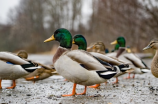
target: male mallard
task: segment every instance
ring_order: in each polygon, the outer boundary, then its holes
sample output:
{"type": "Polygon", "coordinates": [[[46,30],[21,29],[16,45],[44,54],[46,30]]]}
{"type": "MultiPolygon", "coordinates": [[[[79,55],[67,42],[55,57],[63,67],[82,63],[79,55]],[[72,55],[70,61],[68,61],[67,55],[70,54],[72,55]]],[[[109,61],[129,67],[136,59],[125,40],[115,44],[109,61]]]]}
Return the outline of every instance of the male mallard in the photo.
{"type": "Polygon", "coordinates": [[[158,78],[158,41],[157,40],[153,40],[148,44],[149,45],[142,50],[150,49],[151,48],[156,50],[155,56],[153,58],[151,65],[151,71],[153,75],[157,78],[158,78]]]}
{"type": "MultiPolygon", "coordinates": [[[[101,54],[100,55],[100,51],[97,51],[97,47],[96,50],[96,52],[88,52],[91,53],[97,60],[98,58],[98,61],[102,63],[104,66],[106,62],[106,66],[104,67],[111,67],[115,65],[121,65],[126,63],[124,62],[123,62],[119,60],[118,60],[108,57],[104,54],[105,52],[101,54]]],[[[87,47],[87,42],[84,36],[82,35],[78,35],[80,34],[76,35],[73,37],[73,43],[77,45],[78,45],[78,49],[81,49],[86,51],[87,47]]],[[[118,76],[119,76],[125,73],[126,70],[120,70],[123,72],[115,75],[116,79],[116,82],[113,83],[118,83],[118,76]]],[[[100,84],[95,85],[97,86],[93,86],[93,88],[96,88],[100,86],[100,84]]],[[[95,44],[91,47],[96,47],[96,45],[95,44]]],[[[105,48],[104,49],[105,51],[105,48]]]]}
{"type": "MultiPolygon", "coordinates": [[[[62,96],[71,96],[76,94],[75,90],[76,88],[76,84],[78,84],[85,85],[85,89],[83,93],[80,94],[85,94],[87,86],[97,84],[102,83],[113,77],[116,73],[116,71],[110,68],[106,68],[100,63],[90,54],[87,52],[83,50],[70,50],[72,46],[72,38],[71,34],[67,29],[61,28],[59,29],[57,29],[52,36],[48,39],[43,42],[46,42],[54,40],[58,41],[60,44],[53,58],[53,62],[54,66],[58,73],[68,80],[74,83],[72,94],[62,96]]],[[[114,69],[118,70],[118,67],[114,67],[114,69]]]]}
{"type": "Polygon", "coordinates": [[[17,57],[18,56],[21,58],[25,59],[26,61],[30,61],[37,64],[41,66],[41,68],[39,68],[33,72],[29,74],[24,77],[27,81],[36,81],[45,79],[55,74],[57,74],[55,71],[55,69],[45,65],[35,62],[31,60],[27,60],[28,56],[28,54],[25,50],[21,50],[17,53],[17,57]]]}
{"type": "Polygon", "coordinates": [[[4,78],[5,79],[13,80],[13,85],[10,87],[7,88],[10,89],[15,88],[16,84],[15,85],[15,80],[19,78],[23,77],[28,74],[34,71],[38,68],[40,67],[38,65],[31,62],[26,61],[15,55],[7,52],[0,52],[0,66],[1,64],[0,71],[0,89],[2,89],[1,82],[4,78]]]}
{"type": "MultiPolygon", "coordinates": [[[[106,55],[110,56],[114,56],[121,60],[122,60],[129,63],[131,68],[135,69],[134,70],[132,73],[134,74],[133,77],[134,78],[135,78],[135,74],[142,74],[143,73],[150,72],[149,68],[147,66],[142,60],[132,53],[130,49],[125,47],[126,46],[126,42],[124,37],[118,37],[117,40],[116,40],[110,44],[115,44],[115,50],[120,50],[114,53],[108,54],[106,55]],[[120,52],[121,51],[123,52],[120,52]],[[125,52],[126,51],[128,52],[125,52]],[[118,53],[119,52],[121,53],[118,53]]],[[[130,72],[128,76],[126,79],[130,79],[130,72]]]]}

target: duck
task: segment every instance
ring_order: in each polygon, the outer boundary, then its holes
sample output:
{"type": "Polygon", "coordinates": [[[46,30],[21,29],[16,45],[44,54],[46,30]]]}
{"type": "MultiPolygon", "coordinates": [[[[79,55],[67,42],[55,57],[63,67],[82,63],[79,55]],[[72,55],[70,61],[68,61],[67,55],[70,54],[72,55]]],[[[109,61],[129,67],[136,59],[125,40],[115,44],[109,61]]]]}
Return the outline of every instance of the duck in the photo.
{"type": "Polygon", "coordinates": [[[110,51],[106,48],[105,47],[104,43],[102,41],[98,41],[96,42],[92,45],[88,47],[87,46],[87,51],[90,52],[97,52],[98,53],[105,54],[109,52],[110,51]]]}
{"type": "MultiPolygon", "coordinates": [[[[132,71],[133,75],[132,79],[133,78],[135,78],[135,74],[141,74],[145,73],[150,72],[150,70],[148,66],[139,58],[133,53],[132,53],[130,48],[128,47],[126,47],[126,41],[124,37],[118,37],[118,38],[110,44],[115,45],[115,52],[114,52],[107,54],[108,56],[115,57],[121,60],[128,62],[130,65],[130,67],[134,69],[134,71],[132,71]]],[[[131,72],[130,71],[127,78],[126,76],[126,79],[130,79],[131,78],[130,75],[131,72]]]]}
{"type": "Polygon", "coordinates": [[[49,42],[55,40],[53,41],[58,41],[60,44],[53,58],[53,64],[57,72],[58,73],[69,81],[73,82],[73,89],[71,94],[66,94],[61,96],[67,96],[82,95],[86,94],[87,85],[88,86],[106,82],[107,80],[111,78],[116,74],[118,73],[115,71],[120,69],[117,67],[112,67],[115,69],[110,68],[106,68],[90,54],[86,51],[82,50],[71,50],[72,44],[72,36],[70,32],[66,29],[64,28],[60,28],[56,30],[55,30],[54,34],[49,38],[44,41],[45,42],[49,42]],[[76,86],[77,84],[84,85],[85,87],[84,91],[85,92],[76,94],[76,86]]]}
{"type": "Polygon", "coordinates": [[[36,81],[45,79],[53,75],[57,75],[57,73],[54,67],[52,65],[51,67],[46,65],[44,65],[40,63],[35,62],[35,61],[30,60],[26,59],[28,58],[28,54],[25,50],[21,50],[17,53],[17,57],[18,56],[23,59],[27,61],[30,61],[37,64],[41,66],[41,68],[39,68],[33,72],[23,77],[26,79],[24,80],[31,81],[35,82],[36,81]]]}
{"type": "Polygon", "coordinates": [[[1,64],[0,71],[0,89],[2,89],[2,85],[1,84],[2,80],[13,80],[13,85],[11,87],[7,87],[7,89],[14,89],[16,85],[15,80],[19,78],[24,77],[24,76],[29,74],[29,73],[33,72],[37,69],[41,67],[38,64],[26,61],[17,56],[16,55],[9,52],[0,52],[0,66],[1,64]]]}
{"type": "Polygon", "coordinates": [[[158,65],[157,67],[158,61],[158,40],[156,39],[152,40],[151,40],[149,44],[144,48],[143,49],[143,50],[152,49],[156,50],[156,52],[151,63],[151,72],[153,75],[154,76],[157,78],[158,78],[158,65]]]}
{"type": "MultiPolygon", "coordinates": [[[[94,51],[92,52],[88,52],[94,56],[92,57],[94,57],[103,64],[105,65],[106,63],[106,67],[109,66],[107,67],[111,67],[115,65],[121,65],[127,63],[122,61],[121,61],[117,59],[114,59],[110,57],[108,57],[105,55],[105,51],[104,53],[102,53],[96,49],[102,50],[98,48],[95,48],[95,53],[94,51]]],[[[73,39],[73,44],[77,45],[79,50],[80,49],[81,49],[86,51],[87,49],[87,42],[84,36],[80,34],[78,34],[74,36],[73,39]]],[[[118,77],[121,75],[125,74],[127,70],[121,70],[121,73],[115,75],[114,77],[116,77],[116,81],[112,84],[114,84],[118,83],[118,77]]],[[[92,88],[97,88],[101,85],[99,84],[98,84],[94,86],[89,86],[92,88]]],[[[90,47],[97,47],[95,43],[93,46],[90,47]]],[[[99,44],[98,42],[97,46],[99,44]]],[[[102,49],[105,50],[105,49],[106,48],[102,49]]],[[[101,45],[102,47],[102,42],[101,45]]]]}

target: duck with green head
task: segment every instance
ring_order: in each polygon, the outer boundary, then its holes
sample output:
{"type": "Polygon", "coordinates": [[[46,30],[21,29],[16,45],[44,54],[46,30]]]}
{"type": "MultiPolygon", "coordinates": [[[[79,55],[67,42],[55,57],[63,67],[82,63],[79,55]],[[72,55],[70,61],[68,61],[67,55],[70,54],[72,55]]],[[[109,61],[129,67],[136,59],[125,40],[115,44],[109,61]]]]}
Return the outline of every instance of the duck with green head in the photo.
{"type": "MultiPolygon", "coordinates": [[[[118,37],[117,40],[116,40],[110,44],[115,44],[115,50],[119,50],[117,51],[117,55],[116,56],[114,56],[121,60],[128,62],[134,70],[132,73],[133,73],[133,77],[132,78],[135,78],[135,74],[142,74],[147,72],[151,72],[150,71],[146,64],[139,58],[132,53],[131,52],[130,48],[128,47],[129,48],[124,47],[126,46],[126,42],[124,37],[118,37]],[[125,51],[126,49],[126,53],[125,51]]],[[[129,79],[131,78],[130,76],[130,71],[129,74],[127,78],[125,79],[129,79]]]]}
{"type": "MultiPolygon", "coordinates": [[[[53,58],[53,63],[55,68],[57,72],[69,81],[73,82],[74,84],[72,94],[64,95],[61,96],[72,96],[76,94],[76,84],[80,84],[85,86],[85,89],[83,93],[80,94],[85,94],[87,86],[97,84],[102,83],[113,77],[116,73],[116,71],[111,70],[113,69],[108,69],[106,68],[100,63],[90,54],[87,52],[83,50],[70,50],[72,45],[72,38],[71,34],[67,29],[61,28],[59,29],[57,29],[52,36],[44,41],[44,42],[48,42],[54,40],[58,41],[60,44],[53,58]]],[[[116,68],[118,67],[113,67],[116,68]]]]}
{"type": "MultiPolygon", "coordinates": [[[[104,67],[110,66],[111,67],[115,65],[120,65],[120,66],[126,63],[118,60],[116,60],[111,58],[106,56],[107,55],[103,55],[99,53],[93,52],[88,52],[90,53],[97,59],[98,59],[99,62],[107,66],[104,67]],[[100,55],[102,57],[97,57],[100,55]],[[104,64],[105,63],[107,64],[104,64]]],[[[78,49],[86,50],[87,48],[87,42],[84,36],[82,35],[75,35],[73,38],[73,43],[77,45],[78,47],[78,49]]],[[[125,70],[121,70],[120,68],[121,73],[115,75],[116,79],[116,82],[113,83],[118,83],[118,76],[123,75],[121,74],[125,73],[125,70]]],[[[97,86],[89,86],[92,88],[96,88],[100,86],[100,84],[95,85],[97,86]]]]}

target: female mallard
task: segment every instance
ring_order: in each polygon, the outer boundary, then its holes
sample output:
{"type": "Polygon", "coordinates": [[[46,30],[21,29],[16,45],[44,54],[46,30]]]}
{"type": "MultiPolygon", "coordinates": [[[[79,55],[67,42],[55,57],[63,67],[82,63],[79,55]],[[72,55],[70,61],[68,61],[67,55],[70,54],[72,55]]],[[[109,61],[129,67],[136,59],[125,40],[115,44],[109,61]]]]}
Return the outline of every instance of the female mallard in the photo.
{"type": "Polygon", "coordinates": [[[156,50],[156,53],[154,57],[153,58],[151,65],[151,71],[153,75],[157,78],[158,78],[158,64],[157,66],[158,62],[158,41],[157,40],[153,40],[148,44],[149,45],[142,50],[150,49],[151,48],[156,50]]]}
{"type": "MultiPolygon", "coordinates": [[[[119,60],[118,60],[108,57],[104,54],[105,52],[102,54],[99,53],[101,52],[97,50],[99,48],[94,48],[96,49],[96,52],[88,52],[90,53],[100,62],[104,65],[106,64],[105,68],[106,66],[111,67],[115,65],[121,65],[126,63],[124,62],[123,62],[119,60]]],[[[82,35],[78,35],[80,34],[76,35],[73,37],[73,43],[77,45],[78,45],[78,49],[81,49],[86,51],[87,47],[87,42],[84,36],[82,35]]],[[[119,73],[115,75],[116,79],[117,80],[113,83],[118,83],[118,76],[119,76],[125,73],[126,70],[121,70],[121,73],[119,73]]],[[[97,86],[91,86],[92,88],[96,88],[100,86],[100,84],[95,85],[97,86]]],[[[91,47],[97,47],[95,44],[91,47]]],[[[104,49],[105,51],[105,48],[104,49]]]]}
{"type": "MultiPolygon", "coordinates": [[[[129,63],[131,68],[135,69],[134,70],[132,73],[134,74],[133,77],[134,78],[135,78],[135,74],[143,74],[143,73],[150,72],[149,68],[147,66],[142,60],[132,53],[130,49],[129,48],[125,48],[126,44],[125,38],[123,37],[118,37],[117,40],[116,40],[110,44],[116,44],[115,46],[115,50],[120,50],[118,51],[110,54],[106,54],[109,56],[113,56],[118,58],[119,59],[129,63]]],[[[126,79],[130,79],[130,72],[128,76],[126,79]]]]}
{"type": "Polygon", "coordinates": [[[19,78],[23,77],[28,74],[34,71],[38,68],[40,67],[38,65],[31,62],[26,61],[15,55],[7,52],[0,52],[0,66],[1,64],[0,71],[0,89],[2,89],[1,82],[4,79],[13,80],[13,85],[10,87],[7,88],[10,89],[15,88],[16,84],[15,85],[15,80],[19,78]]]}
{"type": "Polygon", "coordinates": [[[37,64],[41,66],[41,68],[39,68],[33,72],[29,74],[24,77],[27,81],[36,81],[45,79],[55,74],[58,74],[54,71],[57,71],[55,69],[45,65],[35,62],[31,61],[32,60],[27,60],[28,56],[28,54],[25,50],[21,50],[17,53],[17,57],[18,56],[21,58],[25,59],[26,61],[30,61],[37,64]]]}
{"type": "MultiPolygon", "coordinates": [[[[110,68],[106,68],[100,63],[90,54],[87,52],[83,50],[70,50],[72,46],[72,38],[71,34],[67,29],[61,28],[59,30],[58,28],[50,38],[44,41],[45,42],[51,41],[54,40],[58,41],[60,44],[53,58],[53,62],[54,66],[58,73],[68,80],[74,83],[72,94],[62,96],[71,96],[76,94],[75,90],[76,88],[76,84],[78,84],[85,85],[85,89],[83,93],[80,94],[85,94],[86,92],[86,86],[102,83],[113,77],[116,73],[117,72],[110,68]]],[[[115,67],[113,68],[117,70],[117,67],[115,67]]]]}
{"type": "Polygon", "coordinates": [[[101,41],[99,41],[95,43],[91,46],[87,47],[87,51],[95,52],[103,54],[108,53],[108,49],[106,49],[104,43],[101,41]]]}

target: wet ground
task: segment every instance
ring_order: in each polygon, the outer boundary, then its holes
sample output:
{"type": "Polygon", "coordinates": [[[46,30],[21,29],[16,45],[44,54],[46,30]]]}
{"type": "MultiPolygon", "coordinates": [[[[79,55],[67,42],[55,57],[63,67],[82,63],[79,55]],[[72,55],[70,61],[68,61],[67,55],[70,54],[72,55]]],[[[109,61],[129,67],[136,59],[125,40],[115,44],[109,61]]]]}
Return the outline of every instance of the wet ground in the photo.
{"type": "MultiPolygon", "coordinates": [[[[17,85],[15,89],[5,89],[6,86],[7,88],[11,84],[9,80],[5,80],[1,83],[3,88],[0,92],[0,103],[3,104],[56,104],[74,104],[72,103],[79,104],[157,104],[158,102],[158,79],[154,77],[151,73],[147,73],[140,75],[136,75],[136,79],[131,79],[125,80],[124,77],[128,75],[127,74],[123,75],[124,76],[119,77],[120,82],[116,86],[111,83],[116,80],[114,78],[110,79],[108,84],[106,86],[103,82],[103,85],[102,83],[99,89],[95,89],[89,88],[87,90],[87,94],[85,95],[78,95],[70,97],[63,97],[60,95],[71,93],[73,84],[70,82],[64,81],[64,78],[58,75],[59,76],[53,76],[49,78],[44,80],[38,81],[35,83],[28,81],[26,81],[22,78],[17,80],[17,85]]],[[[37,60],[42,63],[49,64],[51,63],[52,57],[52,56],[47,55],[43,55],[39,57],[38,55],[30,55],[29,59],[33,59],[37,60]]],[[[84,88],[85,87],[81,85],[77,85],[77,90],[76,90],[78,93],[83,92],[84,88]]],[[[148,59],[144,60],[146,64],[150,65],[151,61],[151,59],[148,59]]]]}

